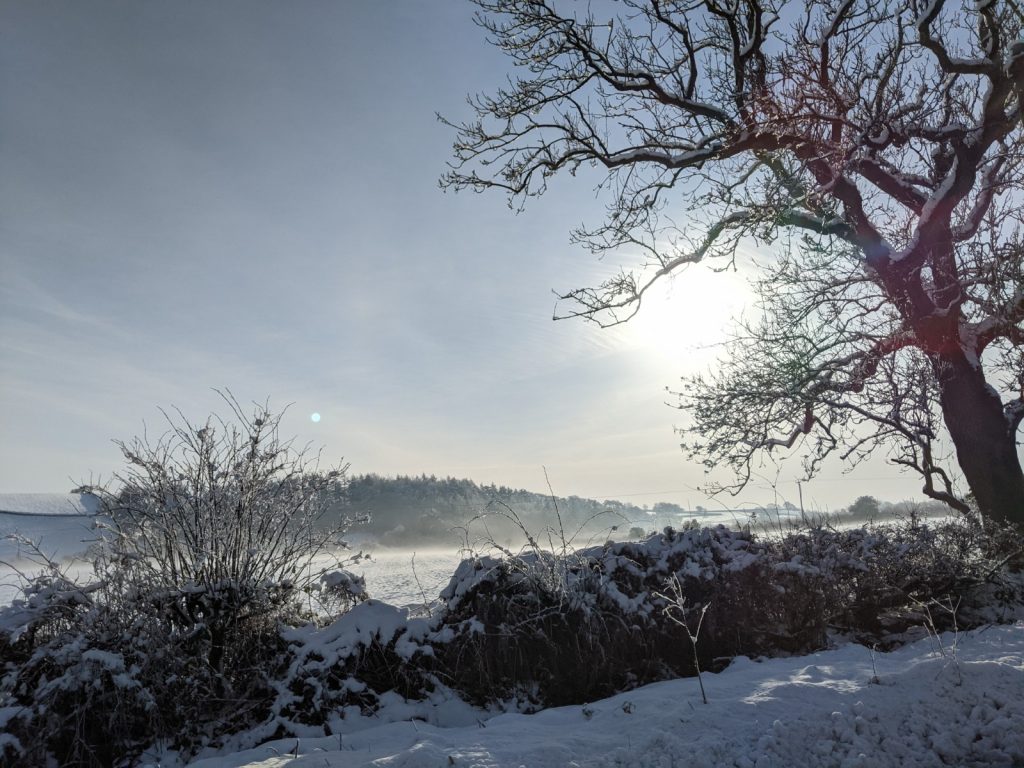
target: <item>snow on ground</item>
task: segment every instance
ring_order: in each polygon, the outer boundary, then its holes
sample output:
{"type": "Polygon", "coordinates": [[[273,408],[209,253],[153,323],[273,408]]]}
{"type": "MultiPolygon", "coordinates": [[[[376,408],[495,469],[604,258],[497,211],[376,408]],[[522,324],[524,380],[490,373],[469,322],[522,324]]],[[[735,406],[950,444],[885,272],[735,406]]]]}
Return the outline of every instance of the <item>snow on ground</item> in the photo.
{"type": "Polygon", "coordinates": [[[386,708],[378,718],[347,719],[347,732],[328,738],[277,741],[252,750],[195,761],[194,768],[352,768],[363,765],[384,768],[519,768],[594,767],[649,768],[735,766],[745,768],[833,766],[837,768],[1024,765],[1024,623],[923,639],[887,655],[853,644],[803,657],[752,661],[741,657],[721,673],[703,675],[709,703],[702,704],[697,678],[662,682],[584,706],[561,707],[532,715],[504,714],[474,722],[463,704],[436,705],[425,721],[382,722],[403,712],[386,708]]]}

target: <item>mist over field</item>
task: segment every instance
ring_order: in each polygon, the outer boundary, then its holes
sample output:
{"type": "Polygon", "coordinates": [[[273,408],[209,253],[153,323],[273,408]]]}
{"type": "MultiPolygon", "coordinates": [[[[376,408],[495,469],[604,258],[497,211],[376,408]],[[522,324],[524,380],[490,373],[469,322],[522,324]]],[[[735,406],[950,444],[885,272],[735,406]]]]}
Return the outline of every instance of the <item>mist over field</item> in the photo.
{"type": "MultiPolygon", "coordinates": [[[[517,554],[539,548],[556,554],[601,545],[608,541],[641,540],[668,527],[678,529],[694,522],[704,526],[748,527],[769,534],[779,534],[806,521],[820,521],[839,528],[906,518],[937,519],[949,514],[941,505],[913,503],[894,504],[865,496],[832,514],[804,512],[793,507],[753,506],[732,510],[687,509],[663,501],[643,508],[616,500],[595,501],[475,483],[471,480],[428,476],[392,477],[365,475],[350,478],[339,492],[332,490],[320,526],[332,527],[349,518],[343,533],[345,547],[331,547],[309,567],[342,560],[353,573],[365,577],[369,597],[400,606],[428,607],[448,583],[461,559],[482,555],[517,554]]],[[[27,574],[38,572],[48,557],[78,577],[90,574],[89,555],[104,535],[106,518],[96,498],[81,494],[0,494],[0,603],[9,602],[17,594],[20,570],[27,574]]]]}

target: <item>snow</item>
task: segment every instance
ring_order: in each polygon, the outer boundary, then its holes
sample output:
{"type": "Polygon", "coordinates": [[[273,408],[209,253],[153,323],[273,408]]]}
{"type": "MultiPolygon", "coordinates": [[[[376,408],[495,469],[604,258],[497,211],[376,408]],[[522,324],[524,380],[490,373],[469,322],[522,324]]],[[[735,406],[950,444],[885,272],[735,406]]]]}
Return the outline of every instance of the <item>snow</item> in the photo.
{"type": "MultiPolygon", "coordinates": [[[[648,147],[639,147],[621,150],[612,155],[612,159],[619,163],[626,163],[638,160],[663,163],[666,167],[684,167],[711,158],[718,149],[713,146],[699,149],[673,153],[661,151],[648,147]]],[[[701,109],[712,109],[721,115],[721,111],[708,105],[694,104],[701,109]]]]}
{"type": "Polygon", "coordinates": [[[427,721],[396,721],[395,715],[409,715],[410,705],[395,697],[373,717],[347,717],[336,736],[276,741],[247,751],[194,761],[195,768],[355,768],[435,768],[439,766],[557,768],[579,766],[649,768],[676,766],[739,766],[746,768],[829,766],[840,768],[955,765],[962,766],[1021,765],[1024,757],[1024,623],[924,639],[890,653],[876,653],[854,643],[804,657],[755,661],[741,657],[720,673],[703,675],[709,703],[702,704],[696,678],[658,683],[583,706],[556,707],[533,715],[478,713],[475,719],[455,702],[435,701],[436,716],[418,714],[427,721]],[[445,718],[445,707],[459,713],[445,718]]]}
{"type": "Polygon", "coordinates": [[[336,569],[323,574],[320,580],[322,588],[346,594],[358,598],[367,597],[365,578],[343,569],[336,569]]]}
{"type": "Polygon", "coordinates": [[[354,654],[358,647],[370,647],[375,640],[386,642],[401,630],[405,630],[402,641],[410,643],[425,636],[428,626],[425,620],[408,619],[408,610],[395,607],[377,600],[369,599],[351,609],[325,628],[318,630],[308,627],[282,630],[284,640],[295,643],[300,650],[295,665],[301,664],[312,655],[318,657],[318,664],[331,665],[354,654]]]}
{"type": "Polygon", "coordinates": [[[87,516],[100,514],[102,503],[98,497],[90,493],[52,494],[20,494],[2,493],[0,497],[0,514],[53,516],[76,515],[87,516]]]}
{"type": "MultiPolygon", "coordinates": [[[[92,542],[98,539],[100,532],[95,527],[93,515],[79,513],[57,513],[31,511],[23,513],[12,513],[0,512],[0,564],[16,564],[21,567],[28,563],[39,564],[32,544],[36,544],[46,556],[59,561],[67,560],[83,554],[92,542]]],[[[8,580],[6,570],[0,567],[0,583],[8,580]]],[[[59,509],[63,507],[47,505],[46,509],[59,509]]],[[[67,503],[68,497],[59,497],[67,503]]],[[[27,509],[39,510],[41,506],[27,509]]],[[[0,605],[7,601],[0,598],[0,605]]]]}
{"type": "MultiPolygon", "coordinates": [[[[228,737],[227,744],[191,764],[203,768],[267,768],[314,766],[318,768],[473,766],[491,768],[726,766],[855,766],[1024,765],[1024,623],[929,637],[888,654],[852,643],[803,657],[761,660],[738,659],[722,672],[702,676],[709,703],[702,703],[698,681],[692,678],[658,683],[591,703],[550,709],[532,714],[478,709],[463,701],[440,681],[424,700],[406,700],[393,691],[378,696],[375,710],[340,704],[323,711],[330,730],[304,725],[286,711],[296,693],[283,684],[273,706],[277,716],[251,733],[228,737]],[[299,735],[237,752],[273,735],[278,721],[299,735]]],[[[364,653],[375,654],[393,637],[395,657],[408,660],[449,639],[428,619],[378,600],[366,600],[323,629],[304,627],[282,631],[293,652],[288,679],[317,683],[324,668],[364,653]]],[[[744,534],[724,529],[688,529],[646,541],[592,548],[577,554],[605,558],[604,571],[624,570],[639,577],[687,566],[698,579],[710,568],[740,569],[760,552],[744,534]]],[[[80,658],[75,681],[108,679],[121,688],[136,690],[138,683],[120,654],[71,644],[61,651],[80,658]]],[[[500,560],[483,557],[462,562],[441,593],[442,600],[455,608],[477,586],[496,578],[500,560]]],[[[25,611],[55,590],[68,600],[88,599],[56,582],[24,602],[25,611]]],[[[180,766],[176,754],[152,752],[140,764],[180,766]]],[[[366,687],[357,670],[339,670],[353,694],[366,687]]],[[[352,574],[338,572],[324,579],[330,587],[353,587],[352,574]]],[[[797,571],[811,567],[797,552],[778,568],[797,571]]],[[[650,597],[615,593],[613,599],[649,607],[650,597]]],[[[536,552],[522,560],[523,574],[546,563],[536,552]]],[[[864,557],[872,550],[872,538],[864,532],[864,557]]],[[[16,634],[21,615],[10,613],[16,634]]],[[[0,727],[12,713],[0,709],[0,727]]],[[[58,687],[63,677],[46,682],[58,687]]],[[[832,567],[827,558],[816,565],[832,567]]]]}
{"type": "Polygon", "coordinates": [[[894,263],[900,262],[914,252],[921,241],[922,229],[930,225],[935,208],[940,204],[947,202],[958,176],[959,159],[955,156],[950,168],[943,179],[924,205],[919,215],[919,223],[909,242],[901,252],[890,254],[890,260],[894,263]]]}
{"type": "Polygon", "coordinates": [[[20,591],[21,573],[36,573],[43,567],[39,554],[59,562],[74,576],[90,572],[91,566],[77,560],[102,534],[95,524],[104,520],[99,499],[88,492],[67,494],[0,494],[0,607],[8,604],[20,591]]]}
{"type": "Polygon", "coordinates": [[[36,543],[46,555],[55,559],[63,559],[81,554],[96,537],[92,521],[101,514],[101,500],[88,492],[67,494],[0,494],[0,562],[19,562],[32,556],[31,547],[26,546],[25,541],[36,543]]]}

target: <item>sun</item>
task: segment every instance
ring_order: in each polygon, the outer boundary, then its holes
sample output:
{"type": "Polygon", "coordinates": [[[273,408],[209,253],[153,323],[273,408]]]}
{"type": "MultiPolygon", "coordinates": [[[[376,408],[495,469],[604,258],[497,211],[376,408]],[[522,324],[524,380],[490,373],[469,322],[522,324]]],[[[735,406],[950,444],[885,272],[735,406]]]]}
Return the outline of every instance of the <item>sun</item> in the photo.
{"type": "Polygon", "coordinates": [[[645,294],[639,313],[627,324],[627,336],[631,343],[643,348],[660,362],[678,364],[684,360],[687,364],[709,362],[718,356],[718,347],[728,338],[733,322],[753,303],[753,295],[744,278],[732,272],[716,273],[704,267],[693,267],[654,286],[645,294]]]}

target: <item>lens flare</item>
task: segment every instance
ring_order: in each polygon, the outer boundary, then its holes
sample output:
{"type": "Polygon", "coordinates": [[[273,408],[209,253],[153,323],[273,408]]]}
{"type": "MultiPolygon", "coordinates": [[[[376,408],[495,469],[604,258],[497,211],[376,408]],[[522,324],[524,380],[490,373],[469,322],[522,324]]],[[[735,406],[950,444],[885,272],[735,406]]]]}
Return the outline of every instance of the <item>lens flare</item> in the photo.
{"type": "Polygon", "coordinates": [[[311,421],[315,423],[319,422],[321,419],[321,415],[317,412],[315,412],[311,414],[311,421]]]}

